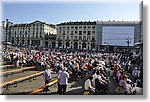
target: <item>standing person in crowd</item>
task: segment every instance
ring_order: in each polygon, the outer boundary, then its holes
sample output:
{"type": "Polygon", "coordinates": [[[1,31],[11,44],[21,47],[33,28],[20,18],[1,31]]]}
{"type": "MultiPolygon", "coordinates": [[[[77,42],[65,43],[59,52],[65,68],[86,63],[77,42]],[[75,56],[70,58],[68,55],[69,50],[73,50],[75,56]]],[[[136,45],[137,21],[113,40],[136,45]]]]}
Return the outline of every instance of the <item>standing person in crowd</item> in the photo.
{"type": "Polygon", "coordinates": [[[16,62],[16,67],[19,68],[20,66],[20,65],[19,62],[20,64],[19,60],[19,58],[16,62]]]}
{"type": "Polygon", "coordinates": [[[132,72],[133,80],[134,84],[136,81],[136,80],[140,78],[140,69],[139,71],[136,65],[132,72]]]}
{"type": "MultiPolygon", "coordinates": [[[[50,70],[50,66],[48,65],[47,64],[45,71],[44,70],[44,75],[45,85],[49,83],[51,81],[52,77],[51,73],[53,72],[50,70]]],[[[48,88],[44,89],[48,91],[49,89],[48,88]]]]}
{"type": "Polygon", "coordinates": [[[59,91],[59,95],[65,95],[66,94],[66,90],[68,82],[69,74],[67,71],[67,69],[68,68],[64,67],[62,68],[62,72],[60,72],[59,76],[58,74],[59,87],[60,87],[59,91]]]}
{"type": "Polygon", "coordinates": [[[117,62],[115,60],[114,65],[114,79],[116,79],[117,75],[117,62]]]}
{"type": "Polygon", "coordinates": [[[13,52],[10,53],[10,58],[12,64],[14,61],[14,57],[13,52]]]}
{"type": "MultiPolygon", "coordinates": [[[[62,65],[61,65],[57,74],[57,78],[59,76],[62,71],[62,65]]],[[[57,85],[58,85],[57,93],[61,92],[60,91],[60,86],[58,81],[57,85]]]]}

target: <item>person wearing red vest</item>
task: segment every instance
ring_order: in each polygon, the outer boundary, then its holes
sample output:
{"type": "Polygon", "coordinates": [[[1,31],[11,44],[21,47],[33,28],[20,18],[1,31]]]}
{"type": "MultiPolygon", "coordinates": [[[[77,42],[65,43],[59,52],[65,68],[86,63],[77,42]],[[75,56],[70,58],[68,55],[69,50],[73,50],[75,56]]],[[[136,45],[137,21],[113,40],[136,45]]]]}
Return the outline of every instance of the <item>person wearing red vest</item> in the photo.
{"type": "Polygon", "coordinates": [[[117,62],[115,62],[114,65],[114,78],[116,78],[117,74],[117,62]]]}

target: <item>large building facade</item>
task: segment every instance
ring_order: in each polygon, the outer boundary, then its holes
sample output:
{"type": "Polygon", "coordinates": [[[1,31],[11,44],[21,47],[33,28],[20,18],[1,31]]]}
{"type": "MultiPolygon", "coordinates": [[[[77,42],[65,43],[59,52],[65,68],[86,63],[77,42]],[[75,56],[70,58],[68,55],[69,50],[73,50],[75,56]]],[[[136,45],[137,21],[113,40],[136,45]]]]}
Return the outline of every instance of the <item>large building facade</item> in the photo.
{"type": "Polygon", "coordinates": [[[29,46],[40,47],[44,47],[48,45],[46,45],[47,37],[51,35],[55,35],[56,34],[56,30],[55,25],[44,23],[46,22],[36,21],[35,22],[23,24],[13,24],[15,25],[11,26],[10,30],[11,34],[10,40],[13,45],[29,46]]]}
{"type": "Polygon", "coordinates": [[[96,22],[92,22],[88,21],[90,22],[67,22],[59,24],[57,24],[57,36],[56,47],[59,48],[67,48],[76,49],[80,49],[84,50],[85,49],[90,50],[95,49],[95,41],[96,37],[95,39],[96,33],[96,22]]]}

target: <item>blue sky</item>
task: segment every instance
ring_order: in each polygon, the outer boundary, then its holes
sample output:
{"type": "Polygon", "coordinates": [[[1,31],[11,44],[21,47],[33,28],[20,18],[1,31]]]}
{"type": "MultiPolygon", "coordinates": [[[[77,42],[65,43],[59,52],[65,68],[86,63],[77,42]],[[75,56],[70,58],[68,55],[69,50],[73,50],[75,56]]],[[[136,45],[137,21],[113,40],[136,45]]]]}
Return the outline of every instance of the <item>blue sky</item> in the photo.
{"type": "Polygon", "coordinates": [[[72,21],[89,21],[100,20],[118,20],[123,21],[121,20],[128,21],[138,21],[139,19],[139,3],[141,2],[129,3],[84,3],[86,2],[82,3],[28,3],[6,2],[4,3],[3,4],[3,19],[5,19],[7,18],[14,23],[29,23],[36,20],[46,21],[44,22],[55,24],[63,22],[72,21]]]}

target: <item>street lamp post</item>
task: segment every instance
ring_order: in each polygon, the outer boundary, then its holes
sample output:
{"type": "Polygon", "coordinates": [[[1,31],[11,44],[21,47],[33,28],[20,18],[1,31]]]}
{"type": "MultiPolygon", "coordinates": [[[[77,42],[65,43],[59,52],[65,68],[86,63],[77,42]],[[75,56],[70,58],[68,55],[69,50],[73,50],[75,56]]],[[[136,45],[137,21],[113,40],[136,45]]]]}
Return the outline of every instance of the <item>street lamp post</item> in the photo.
{"type": "Polygon", "coordinates": [[[114,47],[114,51],[116,54],[117,50],[117,44],[115,44],[114,47]]]}
{"type": "Polygon", "coordinates": [[[131,42],[130,40],[132,39],[128,37],[126,40],[126,41],[128,48],[131,42]]]}
{"type": "Polygon", "coordinates": [[[5,50],[7,50],[7,42],[8,30],[8,19],[6,19],[6,37],[5,46],[5,50]]]}
{"type": "Polygon", "coordinates": [[[108,48],[108,52],[110,52],[110,46],[108,42],[104,42],[104,44],[107,44],[108,48]]]}

